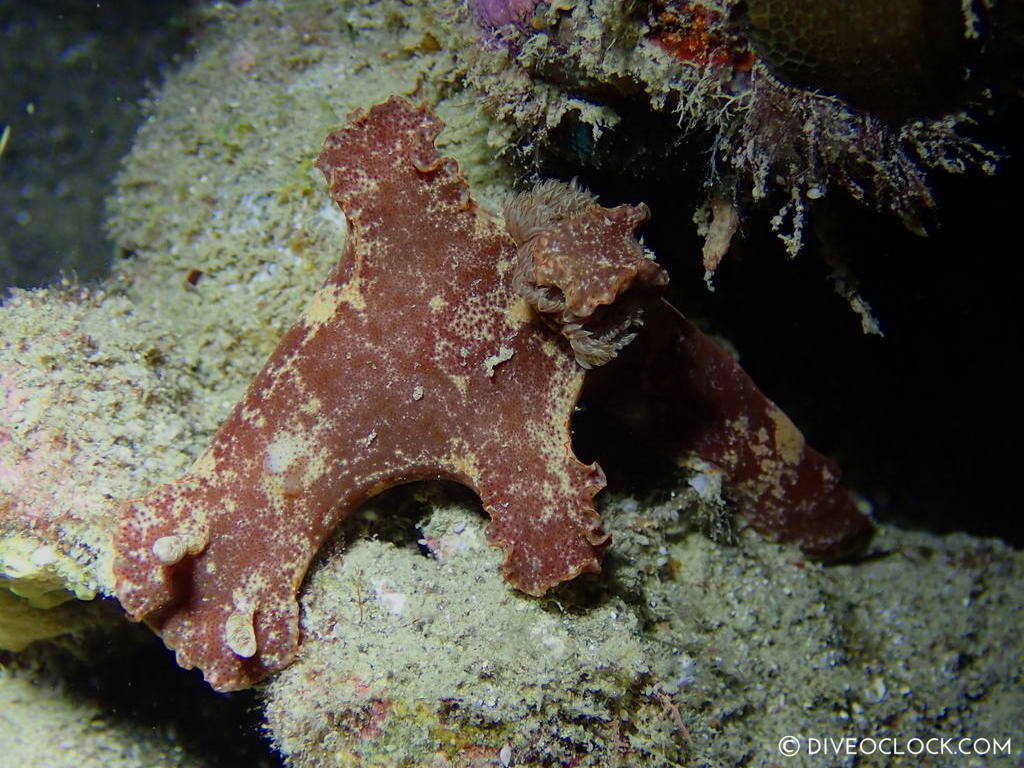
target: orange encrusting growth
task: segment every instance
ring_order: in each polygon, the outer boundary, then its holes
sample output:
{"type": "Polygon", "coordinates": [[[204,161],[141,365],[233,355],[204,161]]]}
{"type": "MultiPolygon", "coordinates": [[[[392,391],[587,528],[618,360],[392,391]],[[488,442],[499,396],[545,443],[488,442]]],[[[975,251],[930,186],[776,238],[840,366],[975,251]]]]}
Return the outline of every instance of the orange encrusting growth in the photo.
{"type": "Polygon", "coordinates": [[[668,1],[655,4],[649,39],[678,60],[702,67],[730,68],[740,72],[750,71],[754,62],[754,55],[744,40],[738,37],[732,37],[722,31],[721,14],[699,3],[668,1]]]}
{"type": "Polygon", "coordinates": [[[339,521],[367,498],[390,486],[424,478],[447,478],[474,488],[490,516],[489,539],[507,552],[502,574],[516,587],[535,596],[583,572],[599,570],[599,555],[608,539],[592,504],[605,479],[597,465],[583,465],[573,455],[568,424],[585,375],[565,342],[539,321],[511,284],[516,248],[503,223],[475,205],[453,159],[440,157],[432,142],[443,125],[434,115],[393,98],[328,137],[318,163],[351,228],[340,263],[284,338],[188,475],[124,506],[116,535],[117,595],[131,618],[147,621],[177,653],[179,665],[201,668],[212,687],[225,691],[245,688],[292,661],[299,639],[297,593],[311,559],[339,521]]]}

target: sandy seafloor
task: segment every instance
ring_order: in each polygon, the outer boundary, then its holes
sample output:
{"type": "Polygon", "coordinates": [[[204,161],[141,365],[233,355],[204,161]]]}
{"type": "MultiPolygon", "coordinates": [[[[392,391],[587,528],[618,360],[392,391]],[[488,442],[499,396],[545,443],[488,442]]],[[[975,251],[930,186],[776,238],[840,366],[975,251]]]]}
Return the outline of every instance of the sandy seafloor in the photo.
{"type": "Polygon", "coordinates": [[[614,539],[603,574],[536,600],[514,592],[499,576],[500,553],[483,543],[484,516],[457,489],[427,486],[385,495],[348,524],[317,561],[302,595],[304,645],[298,661],[254,694],[221,696],[176,666],[151,635],[124,622],[112,601],[109,538],[116,503],[184,472],[339,254],[346,228],[312,163],[324,136],[350,112],[399,92],[432,105],[448,125],[437,145],[458,159],[478,201],[496,211],[516,175],[498,156],[511,131],[482,110],[456,56],[458,19],[437,17],[431,5],[254,2],[202,11],[194,51],[143,106],[147,116],[116,180],[109,225],[120,256],[106,282],[85,292],[73,285],[13,294],[0,309],[0,465],[0,506],[65,521],[58,546],[0,531],[2,582],[23,597],[0,589],[0,639],[15,649],[0,656],[0,766],[307,766],[679,766],[885,765],[1016,766],[1023,760],[1024,556],[999,540],[881,526],[867,553],[853,562],[825,567],[805,560],[796,550],[764,542],[735,519],[733,542],[707,536],[707,521],[732,519],[718,487],[685,471],[603,497],[600,511],[614,539]],[[950,754],[964,737],[1010,745],[1008,754],[950,754]],[[937,755],[880,755],[917,750],[915,739],[950,739],[937,755]],[[92,599],[42,609],[63,586],[92,599]],[[823,741],[872,738],[847,755],[823,741]],[[778,744],[795,736],[800,753],[785,757],[778,744]],[[18,646],[65,628],[73,635],[18,646]]]}

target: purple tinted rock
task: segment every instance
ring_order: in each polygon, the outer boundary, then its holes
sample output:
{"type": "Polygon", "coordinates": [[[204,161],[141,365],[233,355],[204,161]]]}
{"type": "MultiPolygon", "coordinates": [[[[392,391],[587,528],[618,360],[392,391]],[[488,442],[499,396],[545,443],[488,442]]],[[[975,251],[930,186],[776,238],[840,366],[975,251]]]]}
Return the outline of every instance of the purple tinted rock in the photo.
{"type": "Polygon", "coordinates": [[[493,30],[508,25],[513,25],[524,28],[539,0],[469,0],[469,7],[478,24],[484,28],[493,30]]]}

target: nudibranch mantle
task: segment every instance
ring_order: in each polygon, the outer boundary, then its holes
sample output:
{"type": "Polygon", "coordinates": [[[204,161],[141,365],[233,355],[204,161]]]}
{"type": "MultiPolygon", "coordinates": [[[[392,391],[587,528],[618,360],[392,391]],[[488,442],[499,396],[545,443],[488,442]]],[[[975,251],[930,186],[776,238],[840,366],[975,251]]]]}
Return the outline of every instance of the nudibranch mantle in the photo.
{"type": "MultiPolygon", "coordinates": [[[[300,639],[297,594],[313,556],[341,519],[382,489],[419,479],[444,477],[475,489],[490,517],[488,541],[504,550],[503,576],[515,587],[534,596],[582,573],[599,571],[599,558],[608,538],[594,509],[594,496],[605,484],[600,467],[579,463],[572,451],[569,424],[585,376],[568,343],[549,328],[513,285],[518,247],[502,221],[475,204],[454,160],[440,156],[433,143],[443,124],[428,111],[396,97],[358,116],[328,137],[317,162],[350,226],[341,261],[276,348],[202,456],[184,477],[124,505],[115,535],[117,596],[131,618],[148,622],[176,652],[182,667],[200,667],[211,685],[222,692],[248,687],[292,662],[300,639]]],[[[595,206],[621,228],[622,214],[595,206]]]]}

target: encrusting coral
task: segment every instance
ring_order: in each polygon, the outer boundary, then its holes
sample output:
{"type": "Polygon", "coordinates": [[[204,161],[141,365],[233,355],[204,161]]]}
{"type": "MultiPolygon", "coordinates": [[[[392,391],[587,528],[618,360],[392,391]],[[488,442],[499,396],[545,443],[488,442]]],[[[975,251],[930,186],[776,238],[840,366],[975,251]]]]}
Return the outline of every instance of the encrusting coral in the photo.
{"type": "Polygon", "coordinates": [[[485,108],[511,126],[522,161],[530,168],[539,156],[555,156],[575,168],[676,183],[694,149],[700,151],[707,205],[724,198],[744,213],[763,200],[778,210],[771,223],[791,256],[802,250],[809,206],[834,191],[899,216],[913,231],[927,231],[934,200],[929,178],[935,170],[958,173],[973,169],[994,173],[999,155],[974,136],[978,105],[987,101],[985,77],[963,75],[1003,21],[994,0],[890,3],[805,0],[659,0],[655,2],[503,3],[480,0],[470,4],[469,22],[476,27],[475,43],[458,50],[470,83],[481,92],[485,108]]]}
{"type": "MultiPolygon", "coordinates": [[[[576,190],[545,187],[508,205],[510,228],[475,204],[454,160],[440,156],[433,143],[443,124],[425,109],[392,97],[328,137],[318,163],[351,226],[343,257],[187,476],[124,506],[115,539],[117,595],[131,617],[153,625],[186,667],[199,666],[217,690],[244,688],[292,662],[299,642],[297,591],[314,554],[342,517],[385,488],[418,479],[449,478],[475,489],[491,519],[487,538],[507,554],[501,571],[510,584],[534,596],[584,572],[596,572],[607,538],[592,503],[605,481],[601,467],[581,464],[572,453],[569,423],[588,367],[609,361],[631,338],[639,307],[594,336],[589,321],[633,289],[654,289],[668,280],[631,233],[646,216],[645,207],[602,208],[576,190]],[[538,317],[552,315],[565,339],[561,343],[538,317]]],[[[678,359],[694,363],[692,377],[710,376],[701,433],[688,447],[735,476],[755,502],[755,525],[776,538],[798,541],[819,557],[842,554],[863,542],[870,525],[838,484],[838,472],[808,449],[792,424],[701,334],[686,324],[701,353],[678,359]],[[749,428],[758,433],[750,447],[742,446],[749,428]]]]}

